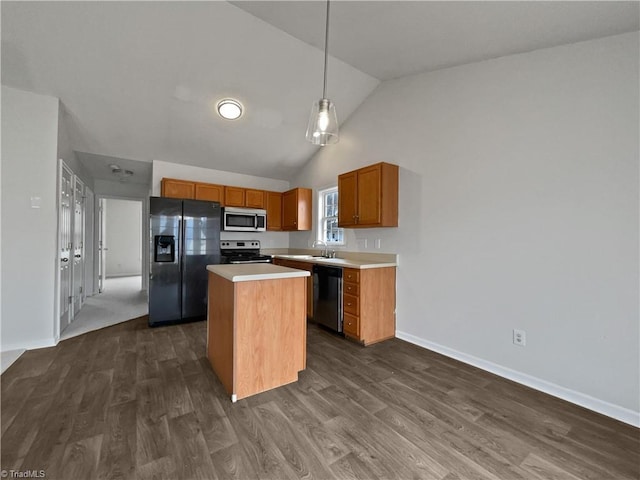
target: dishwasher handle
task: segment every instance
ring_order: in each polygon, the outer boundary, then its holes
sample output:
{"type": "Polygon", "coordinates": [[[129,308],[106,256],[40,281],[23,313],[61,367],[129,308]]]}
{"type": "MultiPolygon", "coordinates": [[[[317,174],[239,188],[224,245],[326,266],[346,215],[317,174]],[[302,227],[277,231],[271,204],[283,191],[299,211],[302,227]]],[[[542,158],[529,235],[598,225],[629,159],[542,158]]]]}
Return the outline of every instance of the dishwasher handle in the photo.
{"type": "Polygon", "coordinates": [[[313,267],[313,274],[319,274],[326,275],[331,277],[335,277],[342,278],[343,276],[343,269],[340,267],[327,266],[314,264],[313,267]]]}

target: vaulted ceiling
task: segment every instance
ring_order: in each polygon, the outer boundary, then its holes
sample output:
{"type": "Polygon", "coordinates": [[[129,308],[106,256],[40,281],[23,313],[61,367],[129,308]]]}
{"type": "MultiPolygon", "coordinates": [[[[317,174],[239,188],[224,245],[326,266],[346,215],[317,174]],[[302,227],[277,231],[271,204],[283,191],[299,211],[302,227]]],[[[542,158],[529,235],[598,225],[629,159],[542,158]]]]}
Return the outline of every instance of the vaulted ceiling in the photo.
{"type": "MultiPolygon", "coordinates": [[[[325,2],[248,2],[2,2],[2,84],[61,98],[72,147],[94,173],[114,161],[149,163],[155,159],[287,180],[317,149],[305,141],[304,134],[312,102],[322,95],[325,2]],[[245,114],[237,121],[224,121],[215,112],[216,102],[225,97],[234,97],[245,105],[245,114]]],[[[331,5],[330,53],[328,95],[336,104],[340,122],[344,122],[381,81],[415,73],[640,29],[637,2],[422,2],[334,1],[331,5]]]]}

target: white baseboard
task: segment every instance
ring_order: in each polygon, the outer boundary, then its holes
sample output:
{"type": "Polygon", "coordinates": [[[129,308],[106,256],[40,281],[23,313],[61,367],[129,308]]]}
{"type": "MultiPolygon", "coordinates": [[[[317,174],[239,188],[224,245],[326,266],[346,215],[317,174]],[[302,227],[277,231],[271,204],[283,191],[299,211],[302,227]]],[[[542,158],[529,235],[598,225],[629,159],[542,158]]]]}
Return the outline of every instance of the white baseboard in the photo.
{"type": "Polygon", "coordinates": [[[640,413],[555,384],[508,368],[473,356],[438,344],[404,332],[396,331],[396,337],[411,343],[489,372],[510,380],[575,404],[636,427],[640,427],[640,413]]]}
{"type": "Polygon", "coordinates": [[[105,279],[119,278],[124,277],[128,277],[141,276],[141,273],[120,273],[118,274],[110,274],[105,277],[105,279]]]}
{"type": "Polygon", "coordinates": [[[25,343],[3,344],[1,352],[4,352],[16,350],[29,350],[49,347],[56,346],[58,343],[54,337],[36,340],[31,340],[25,343]]]}
{"type": "Polygon", "coordinates": [[[4,351],[0,353],[0,369],[1,373],[4,373],[22,354],[26,351],[23,349],[18,350],[4,351]]]}

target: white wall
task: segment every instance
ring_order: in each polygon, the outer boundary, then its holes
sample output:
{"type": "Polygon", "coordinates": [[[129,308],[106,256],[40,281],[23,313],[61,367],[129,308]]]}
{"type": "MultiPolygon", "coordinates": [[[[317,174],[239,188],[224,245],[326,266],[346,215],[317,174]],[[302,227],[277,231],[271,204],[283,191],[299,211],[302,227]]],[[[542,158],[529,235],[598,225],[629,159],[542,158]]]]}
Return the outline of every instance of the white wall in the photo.
{"type": "MultiPolygon", "coordinates": [[[[357,242],[368,241],[368,250],[381,238],[382,251],[399,253],[397,335],[634,424],[640,424],[638,275],[639,41],[637,32],[383,82],[342,128],[340,144],[324,148],[292,182],[317,188],[336,183],[336,174],[383,160],[400,165],[400,228],[348,231],[348,249],[362,249],[357,242]],[[512,344],[513,328],[527,331],[527,347],[512,344]]],[[[313,234],[291,234],[291,247],[305,247],[313,234]]]]}
{"type": "MultiPolygon", "coordinates": [[[[162,178],[171,178],[233,186],[283,192],[290,188],[290,183],[286,181],[211,169],[190,166],[154,160],[152,174],[152,196],[160,196],[162,178]]],[[[255,239],[260,240],[262,248],[287,248],[289,244],[289,232],[257,232],[253,233],[239,232],[221,232],[221,239],[231,239],[246,240],[255,239]]]]}
{"type": "Polygon", "coordinates": [[[106,256],[106,277],[141,275],[142,247],[141,231],[142,219],[142,203],[138,201],[111,199],[106,199],[106,245],[108,249],[106,256]]]}
{"type": "Polygon", "coordinates": [[[2,225],[1,276],[2,299],[1,308],[1,351],[23,348],[35,348],[54,344],[55,298],[55,281],[58,264],[56,240],[57,236],[57,165],[58,99],[2,86],[2,138],[1,221],[2,225]],[[31,208],[31,197],[37,197],[41,199],[39,208],[31,208]]]}

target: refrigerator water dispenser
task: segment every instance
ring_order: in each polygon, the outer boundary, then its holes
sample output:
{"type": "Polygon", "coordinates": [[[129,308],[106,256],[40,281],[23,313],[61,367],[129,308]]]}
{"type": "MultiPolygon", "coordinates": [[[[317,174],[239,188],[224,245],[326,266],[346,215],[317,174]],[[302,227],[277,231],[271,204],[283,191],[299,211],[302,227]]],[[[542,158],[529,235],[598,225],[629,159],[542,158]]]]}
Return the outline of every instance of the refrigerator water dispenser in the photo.
{"type": "Polygon", "coordinates": [[[173,263],[175,260],[175,236],[159,235],[154,236],[154,261],[158,263],[173,263]]]}

